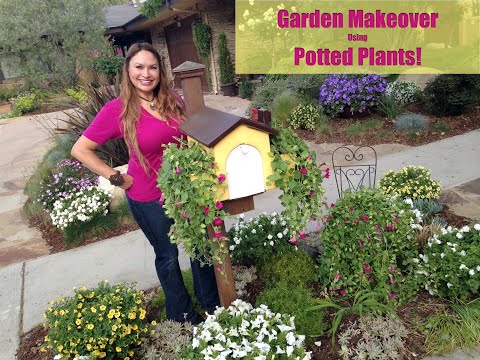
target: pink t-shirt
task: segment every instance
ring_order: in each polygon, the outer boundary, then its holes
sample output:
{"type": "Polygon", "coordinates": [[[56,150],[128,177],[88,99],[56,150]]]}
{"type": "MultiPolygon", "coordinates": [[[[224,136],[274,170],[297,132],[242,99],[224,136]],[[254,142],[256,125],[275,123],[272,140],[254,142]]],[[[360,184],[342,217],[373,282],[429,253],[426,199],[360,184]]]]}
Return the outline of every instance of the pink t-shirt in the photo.
{"type": "MultiPolygon", "coordinates": [[[[165,122],[154,117],[141,107],[140,117],[136,126],[138,145],[141,152],[148,162],[148,174],[143,169],[134,151],[130,148],[130,156],[127,173],[134,178],[133,184],[126,192],[131,199],[141,202],[149,202],[160,198],[162,193],[157,186],[157,173],[161,167],[162,163],[163,149],[162,145],[168,143],[179,143],[174,137],[179,137],[184,138],[184,136],[178,129],[178,123],[171,119],[168,126],[165,122]]],[[[83,134],[88,139],[98,144],[103,144],[112,139],[123,138],[122,132],[121,117],[123,106],[119,98],[109,102],[103,107],[83,134]]]]}

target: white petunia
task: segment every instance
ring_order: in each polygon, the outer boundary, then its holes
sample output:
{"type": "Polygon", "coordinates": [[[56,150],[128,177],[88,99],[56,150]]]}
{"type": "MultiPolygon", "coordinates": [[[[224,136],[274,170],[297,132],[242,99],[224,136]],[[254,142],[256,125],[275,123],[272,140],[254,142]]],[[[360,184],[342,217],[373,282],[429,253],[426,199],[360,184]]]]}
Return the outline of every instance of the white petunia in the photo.
{"type": "Polygon", "coordinates": [[[469,274],[472,276],[476,275],[475,274],[475,272],[472,268],[470,271],[469,269],[469,274]]]}
{"type": "Polygon", "coordinates": [[[480,224],[475,224],[474,227],[475,230],[480,231],[480,224]]]}

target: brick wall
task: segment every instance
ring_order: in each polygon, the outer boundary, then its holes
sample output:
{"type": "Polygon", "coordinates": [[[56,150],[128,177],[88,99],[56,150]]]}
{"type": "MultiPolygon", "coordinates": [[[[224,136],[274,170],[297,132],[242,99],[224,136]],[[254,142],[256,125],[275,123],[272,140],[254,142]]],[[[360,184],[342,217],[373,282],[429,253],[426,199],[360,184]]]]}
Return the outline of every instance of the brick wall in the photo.
{"type": "Polygon", "coordinates": [[[151,37],[152,41],[152,45],[156,48],[159,53],[163,63],[164,69],[167,75],[171,79],[173,79],[173,75],[169,56],[167,44],[164,29],[164,24],[158,24],[153,27],[150,30],[151,37]]]}

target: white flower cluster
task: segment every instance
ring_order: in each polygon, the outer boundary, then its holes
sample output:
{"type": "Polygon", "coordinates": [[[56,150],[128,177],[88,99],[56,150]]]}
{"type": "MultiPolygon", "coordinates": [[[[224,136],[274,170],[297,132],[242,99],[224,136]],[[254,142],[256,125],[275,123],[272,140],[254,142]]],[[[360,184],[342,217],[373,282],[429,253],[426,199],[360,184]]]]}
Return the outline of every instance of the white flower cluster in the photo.
{"type": "MultiPolygon", "coordinates": [[[[410,225],[412,229],[415,229],[420,230],[423,228],[421,224],[423,221],[423,215],[418,209],[414,208],[413,202],[412,199],[407,198],[403,200],[405,203],[411,206],[410,212],[412,212],[415,216],[415,218],[411,218],[410,221],[410,225]]],[[[404,214],[402,210],[400,210],[400,214],[404,214]]]]}
{"type": "Polygon", "coordinates": [[[236,299],[228,309],[221,307],[216,309],[213,315],[209,315],[205,322],[194,329],[192,344],[195,353],[202,354],[205,360],[217,360],[235,358],[247,358],[262,360],[271,359],[284,353],[289,359],[310,359],[312,354],[304,351],[303,344],[305,336],[295,334],[294,318],[283,314],[274,313],[264,305],[254,309],[251,304],[236,299]]]}
{"type": "Polygon", "coordinates": [[[62,199],[56,201],[52,211],[50,214],[53,225],[63,230],[73,223],[78,222],[85,222],[91,220],[94,215],[101,213],[106,215],[108,211],[108,206],[112,196],[111,194],[95,187],[90,187],[75,193],[73,193],[62,199]]]}
{"type": "Polygon", "coordinates": [[[402,81],[394,81],[394,82],[387,84],[386,92],[385,90],[386,95],[393,95],[394,99],[401,104],[405,104],[410,103],[416,100],[416,96],[421,92],[421,87],[415,83],[402,81]]]}
{"type": "Polygon", "coordinates": [[[257,217],[244,220],[244,214],[239,215],[238,221],[234,226],[234,234],[233,241],[229,248],[232,253],[238,245],[243,241],[255,236],[258,233],[263,232],[265,226],[272,230],[277,230],[274,232],[267,234],[266,238],[262,240],[264,246],[269,246],[274,247],[277,242],[281,240],[288,235],[287,219],[280,214],[275,212],[270,215],[264,212],[257,217]]]}

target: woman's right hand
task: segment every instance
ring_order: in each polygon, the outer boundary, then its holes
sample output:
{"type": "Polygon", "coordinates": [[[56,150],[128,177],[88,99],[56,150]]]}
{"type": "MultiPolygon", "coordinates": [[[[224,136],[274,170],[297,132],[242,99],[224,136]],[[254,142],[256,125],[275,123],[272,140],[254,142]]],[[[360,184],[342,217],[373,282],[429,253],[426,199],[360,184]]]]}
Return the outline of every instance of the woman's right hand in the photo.
{"type": "Polygon", "coordinates": [[[118,186],[124,190],[127,190],[133,184],[134,178],[128,174],[122,174],[123,180],[124,178],[124,183],[120,186],[118,186]]]}

